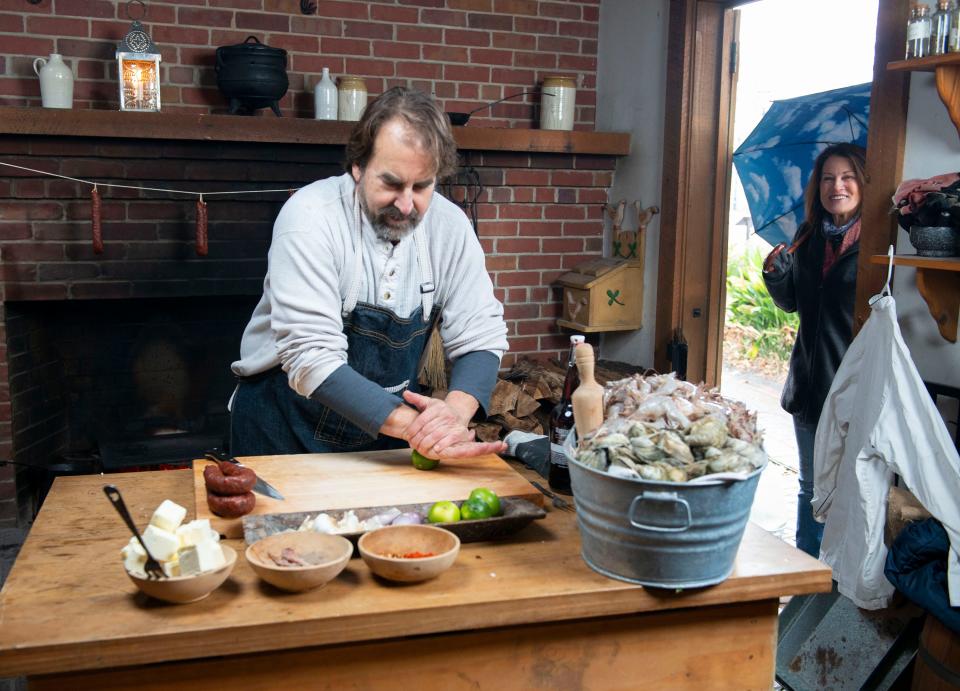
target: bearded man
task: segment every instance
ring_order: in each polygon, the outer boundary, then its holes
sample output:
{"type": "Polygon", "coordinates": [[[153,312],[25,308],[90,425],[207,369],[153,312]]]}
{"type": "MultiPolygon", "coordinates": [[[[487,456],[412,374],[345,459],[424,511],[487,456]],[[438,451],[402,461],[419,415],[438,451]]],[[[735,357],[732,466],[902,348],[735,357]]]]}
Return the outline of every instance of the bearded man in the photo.
{"type": "Polygon", "coordinates": [[[281,209],[274,227],[263,294],[242,337],[240,359],[231,366],[240,381],[231,402],[231,452],[236,456],[371,450],[410,446],[429,458],[454,459],[504,451],[504,444],[477,442],[468,424],[479,408],[487,408],[502,355],[508,349],[502,304],[495,298],[481,247],[463,210],[434,191],[437,181],[453,173],[457,164],[455,143],[446,116],[428,95],[398,86],[385,92],[368,106],[346,145],[346,174],[312,183],[295,193],[281,209]],[[419,394],[416,376],[434,323],[438,317],[446,357],[452,362],[449,391],[442,401],[419,394]]]}

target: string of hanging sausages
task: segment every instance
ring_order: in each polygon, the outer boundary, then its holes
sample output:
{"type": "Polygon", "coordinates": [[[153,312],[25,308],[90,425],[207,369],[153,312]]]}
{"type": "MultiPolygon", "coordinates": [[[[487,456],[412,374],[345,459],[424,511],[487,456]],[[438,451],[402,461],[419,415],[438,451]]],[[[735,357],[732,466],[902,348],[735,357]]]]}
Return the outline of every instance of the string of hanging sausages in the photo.
{"type": "Polygon", "coordinates": [[[284,192],[291,196],[298,188],[217,191],[205,191],[183,190],[91,181],[9,163],[0,162],[0,166],[9,167],[41,175],[63,179],[91,186],[91,224],[93,252],[101,255],[104,249],[102,230],[102,200],[99,188],[118,188],[186,195],[197,197],[195,216],[196,230],[195,249],[197,256],[207,256],[209,250],[208,235],[208,213],[207,204],[204,198],[216,195],[233,195],[275,193],[284,192]]]}

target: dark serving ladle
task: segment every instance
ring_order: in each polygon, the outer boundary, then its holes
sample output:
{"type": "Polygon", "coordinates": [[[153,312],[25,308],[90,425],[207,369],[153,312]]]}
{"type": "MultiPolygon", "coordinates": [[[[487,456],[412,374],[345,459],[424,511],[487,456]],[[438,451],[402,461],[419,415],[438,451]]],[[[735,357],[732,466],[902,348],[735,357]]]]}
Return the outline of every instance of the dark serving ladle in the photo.
{"type": "MultiPolygon", "coordinates": [[[[465,126],[469,120],[471,115],[479,111],[489,108],[494,105],[504,101],[525,95],[539,93],[534,91],[523,91],[505,97],[483,105],[470,111],[465,113],[461,112],[447,112],[446,114],[453,126],[465,126]]],[[[553,94],[543,92],[542,96],[553,96],[553,94]]]]}

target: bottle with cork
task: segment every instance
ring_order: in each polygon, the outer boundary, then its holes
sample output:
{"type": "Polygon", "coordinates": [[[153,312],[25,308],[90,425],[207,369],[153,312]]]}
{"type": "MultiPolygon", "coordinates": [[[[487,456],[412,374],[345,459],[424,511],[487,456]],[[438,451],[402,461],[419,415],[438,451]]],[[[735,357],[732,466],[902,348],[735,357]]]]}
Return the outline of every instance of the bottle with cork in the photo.
{"type": "Polygon", "coordinates": [[[948,52],[960,52],[960,4],[954,2],[950,11],[951,15],[948,43],[948,52]]]}
{"type": "Polygon", "coordinates": [[[912,4],[910,17],[907,23],[906,60],[925,57],[930,54],[930,48],[932,29],[932,23],[929,14],[929,6],[922,2],[912,4]]]}
{"type": "Polygon", "coordinates": [[[936,55],[945,55],[949,50],[950,29],[952,20],[952,0],[938,0],[937,4],[937,8],[931,19],[931,54],[936,55]]]}
{"type": "Polygon", "coordinates": [[[567,368],[560,400],[550,413],[549,424],[550,460],[548,475],[548,483],[553,490],[569,493],[571,484],[566,456],[561,449],[570,432],[574,427],[574,418],[572,396],[578,386],[579,381],[575,358],[575,349],[578,344],[583,343],[586,338],[582,335],[571,335],[567,368]]]}

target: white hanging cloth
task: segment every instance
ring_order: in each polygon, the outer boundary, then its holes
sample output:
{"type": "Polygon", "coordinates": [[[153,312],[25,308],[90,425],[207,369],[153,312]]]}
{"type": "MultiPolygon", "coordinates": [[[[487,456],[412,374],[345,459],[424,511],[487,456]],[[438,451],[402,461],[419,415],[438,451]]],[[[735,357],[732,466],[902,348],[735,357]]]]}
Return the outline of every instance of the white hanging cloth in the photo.
{"type": "Polygon", "coordinates": [[[905,345],[897,322],[895,303],[888,289],[871,299],[872,313],[846,353],[834,379],[819,421],[814,450],[814,496],[811,504],[817,521],[825,522],[820,558],[831,567],[840,592],[865,609],[878,609],[887,606],[894,589],[883,573],[887,552],[883,539],[888,493],[895,472],[929,512],[941,522],[949,535],[948,583],[951,606],[960,605],[960,457],[905,345]]]}

